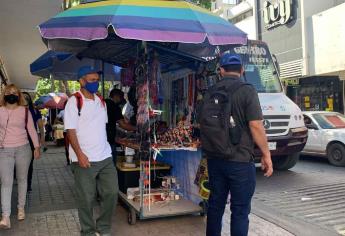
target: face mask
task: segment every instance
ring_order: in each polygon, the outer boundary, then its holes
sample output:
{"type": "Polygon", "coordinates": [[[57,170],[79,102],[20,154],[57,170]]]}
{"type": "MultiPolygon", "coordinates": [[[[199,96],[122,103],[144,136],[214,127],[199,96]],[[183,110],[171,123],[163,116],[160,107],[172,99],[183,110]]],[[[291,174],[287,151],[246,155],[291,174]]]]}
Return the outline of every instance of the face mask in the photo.
{"type": "Polygon", "coordinates": [[[19,97],[17,95],[11,94],[9,95],[5,95],[4,98],[5,102],[10,104],[14,104],[18,102],[19,101],[19,97]]]}
{"type": "Polygon", "coordinates": [[[99,87],[99,82],[97,81],[95,82],[90,82],[92,83],[87,82],[85,86],[85,89],[89,92],[93,94],[97,92],[99,87]]]}

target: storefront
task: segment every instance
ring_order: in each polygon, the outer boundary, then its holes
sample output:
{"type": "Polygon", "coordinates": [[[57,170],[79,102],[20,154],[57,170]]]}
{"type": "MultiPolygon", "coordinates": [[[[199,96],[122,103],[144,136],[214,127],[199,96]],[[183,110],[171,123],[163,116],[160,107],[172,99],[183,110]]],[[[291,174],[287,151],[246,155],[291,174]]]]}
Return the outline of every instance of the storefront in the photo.
{"type": "Polygon", "coordinates": [[[343,91],[344,81],[339,80],[339,77],[333,76],[314,76],[316,77],[296,79],[297,84],[292,84],[292,80],[288,81],[291,83],[287,87],[287,94],[302,110],[307,111],[337,111],[342,113],[344,112],[343,105],[343,91]]]}
{"type": "Polygon", "coordinates": [[[343,81],[345,78],[341,72],[345,70],[344,64],[340,65],[338,61],[343,61],[345,53],[342,46],[345,38],[345,33],[343,33],[344,21],[340,18],[344,18],[343,14],[345,7],[345,1],[328,1],[292,0],[258,0],[256,9],[258,18],[258,39],[264,41],[269,45],[271,51],[276,57],[280,67],[280,76],[286,88],[287,95],[303,110],[323,110],[344,112],[343,99],[343,81]],[[333,38],[328,36],[333,34],[333,38]]]}

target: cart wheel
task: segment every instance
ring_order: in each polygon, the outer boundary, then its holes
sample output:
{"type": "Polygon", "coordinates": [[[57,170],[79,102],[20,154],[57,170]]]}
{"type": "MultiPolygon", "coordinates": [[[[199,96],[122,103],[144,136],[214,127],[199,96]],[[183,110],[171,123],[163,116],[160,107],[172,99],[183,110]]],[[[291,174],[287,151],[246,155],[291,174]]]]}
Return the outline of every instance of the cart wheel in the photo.
{"type": "Polygon", "coordinates": [[[207,215],[208,206],[208,202],[207,201],[203,201],[199,203],[199,205],[202,209],[201,213],[200,211],[200,216],[202,216],[202,217],[207,215]]]}
{"type": "Polygon", "coordinates": [[[132,208],[130,208],[128,214],[128,223],[131,225],[135,225],[136,223],[136,213],[134,209],[132,208]]]}

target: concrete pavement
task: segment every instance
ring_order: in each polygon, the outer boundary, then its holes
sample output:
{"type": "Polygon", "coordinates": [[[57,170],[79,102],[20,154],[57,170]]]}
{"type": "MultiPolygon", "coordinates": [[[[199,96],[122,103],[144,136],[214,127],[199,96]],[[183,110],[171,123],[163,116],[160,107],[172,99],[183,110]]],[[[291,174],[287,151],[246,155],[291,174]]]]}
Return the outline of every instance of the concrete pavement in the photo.
{"type": "MultiPolygon", "coordinates": [[[[64,153],[62,148],[50,147],[40,160],[35,161],[34,168],[33,191],[28,196],[27,206],[26,210],[27,214],[26,220],[22,222],[16,221],[16,200],[17,192],[14,187],[12,209],[13,207],[12,222],[12,230],[0,230],[0,236],[56,236],[60,235],[67,236],[79,235],[79,222],[74,200],[73,179],[72,173],[65,163],[64,153]]],[[[205,218],[198,216],[188,216],[142,221],[138,221],[136,225],[130,226],[127,222],[127,211],[119,205],[114,213],[112,235],[131,236],[156,236],[164,234],[166,236],[174,235],[175,236],[200,236],[205,234],[205,218]]],[[[274,235],[275,236],[290,236],[291,234],[285,230],[253,214],[250,217],[251,222],[249,235],[258,236],[274,235]]],[[[223,236],[229,235],[230,228],[229,225],[230,221],[229,206],[227,208],[224,218],[223,236]]]]}

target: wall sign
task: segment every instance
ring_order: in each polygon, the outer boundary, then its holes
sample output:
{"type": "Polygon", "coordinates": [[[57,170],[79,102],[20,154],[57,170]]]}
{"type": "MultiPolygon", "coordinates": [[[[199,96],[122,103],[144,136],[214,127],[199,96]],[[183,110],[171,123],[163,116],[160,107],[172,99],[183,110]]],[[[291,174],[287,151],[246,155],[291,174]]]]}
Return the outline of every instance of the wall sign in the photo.
{"type": "Polygon", "coordinates": [[[293,18],[292,11],[293,3],[292,5],[293,0],[278,0],[273,3],[270,1],[265,1],[263,4],[263,17],[266,29],[270,29],[280,25],[288,24],[286,23],[290,22],[293,18]]]}

